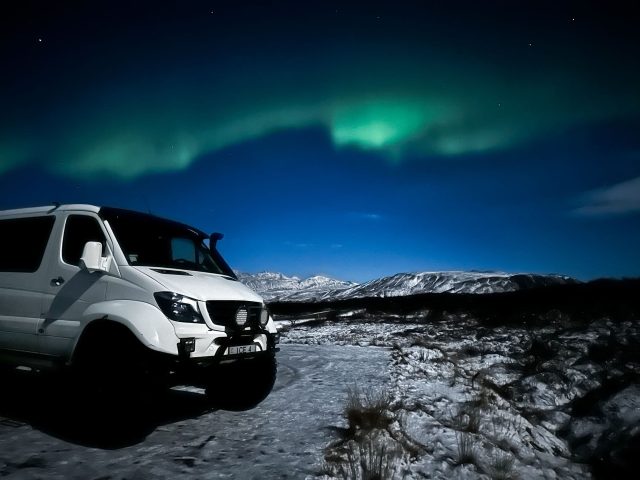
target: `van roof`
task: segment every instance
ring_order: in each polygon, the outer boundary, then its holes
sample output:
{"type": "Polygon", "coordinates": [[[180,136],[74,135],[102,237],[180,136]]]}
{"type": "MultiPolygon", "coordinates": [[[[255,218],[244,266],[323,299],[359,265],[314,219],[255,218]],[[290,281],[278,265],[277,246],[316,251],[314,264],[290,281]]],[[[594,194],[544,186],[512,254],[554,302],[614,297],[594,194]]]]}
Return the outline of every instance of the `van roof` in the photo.
{"type": "Polygon", "coordinates": [[[0,216],[9,216],[25,214],[25,215],[40,214],[47,214],[56,211],[80,211],[98,213],[101,207],[87,204],[69,204],[61,205],[51,204],[53,205],[34,207],[0,211],[0,216]]]}
{"type": "Polygon", "coordinates": [[[26,208],[0,211],[0,218],[5,217],[28,215],[30,216],[51,214],[50,213],[63,211],[92,212],[98,214],[102,213],[107,214],[115,214],[113,215],[124,214],[157,219],[187,228],[204,238],[208,236],[203,231],[183,223],[150,214],[129,210],[110,207],[102,207],[86,204],[66,204],[64,205],[54,205],[26,208]]]}
{"type": "Polygon", "coordinates": [[[129,218],[138,219],[142,221],[147,221],[151,219],[155,221],[160,221],[191,230],[195,234],[204,238],[209,236],[202,231],[189,225],[173,220],[151,214],[131,210],[109,207],[103,207],[99,209],[100,211],[100,216],[104,219],[110,221],[114,218],[120,216],[124,216],[129,218]]]}

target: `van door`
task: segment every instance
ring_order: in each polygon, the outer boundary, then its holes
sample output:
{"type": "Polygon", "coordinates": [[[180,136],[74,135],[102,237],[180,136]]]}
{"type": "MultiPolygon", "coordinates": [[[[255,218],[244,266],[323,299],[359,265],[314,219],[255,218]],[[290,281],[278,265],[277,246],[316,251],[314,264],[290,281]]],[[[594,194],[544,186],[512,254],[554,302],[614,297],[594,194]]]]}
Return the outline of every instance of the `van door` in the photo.
{"type": "Polygon", "coordinates": [[[61,247],[51,261],[49,271],[49,281],[42,306],[43,317],[38,328],[40,351],[45,354],[68,359],[72,351],[76,339],[82,330],[82,325],[85,311],[90,305],[105,300],[107,282],[103,280],[104,272],[89,273],[79,267],[80,260],[85,244],[89,241],[97,241],[103,244],[103,256],[109,250],[106,234],[97,216],[90,214],[69,214],[65,219],[61,247]]]}
{"type": "Polygon", "coordinates": [[[41,312],[42,287],[46,280],[48,262],[43,260],[53,248],[53,244],[47,249],[56,217],[52,215],[15,218],[0,219],[0,350],[12,352],[27,352],[32,353],[37,351],[37,339],[36,334],[41,312]]]}

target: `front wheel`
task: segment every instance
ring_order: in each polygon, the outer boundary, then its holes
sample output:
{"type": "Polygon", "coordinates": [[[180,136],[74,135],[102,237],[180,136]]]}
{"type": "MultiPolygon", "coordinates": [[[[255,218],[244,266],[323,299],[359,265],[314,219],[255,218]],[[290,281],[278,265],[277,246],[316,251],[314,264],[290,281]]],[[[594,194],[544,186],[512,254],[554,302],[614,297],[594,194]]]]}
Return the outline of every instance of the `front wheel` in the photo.
{"type": "Polygon", "coordinates": [[[140,343],[133,337],[116,330],[106,330],[100,331],[100,336],[94,335],[79,346],[73,364],[73,371],[76,385],[81,388],[89,403],[96,405],[104,405],[112,409],[124,408],[129,409],[138,403],[150,389],[151,384],[148,372],[148,353],[140,343]]]}
{"type": "Polygon", "coordinates": [[[277,371],[277,361],[274,354],[249,360],[240,360],[234,363],[226,365],[221,365],[214,367],[210,380],[206,389],[207,396],[214,406],[230,410],[247,410],[255,407],[267,397],[272,390],[275,383],[277,371]]]}

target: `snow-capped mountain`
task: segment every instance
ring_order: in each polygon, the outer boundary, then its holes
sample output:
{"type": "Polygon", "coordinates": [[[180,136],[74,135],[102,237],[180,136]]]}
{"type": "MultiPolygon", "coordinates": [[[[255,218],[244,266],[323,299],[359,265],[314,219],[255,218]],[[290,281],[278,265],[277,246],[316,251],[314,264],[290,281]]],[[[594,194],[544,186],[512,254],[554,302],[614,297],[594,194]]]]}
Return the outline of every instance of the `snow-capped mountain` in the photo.
{"type": "Polygon", "coordinates": [[[384,297],[403,296],[424,293],[464,293],[481,294],[514,291],[535,287],[577,282],[570,277],[555,275],[520,274],[451,271],[453,272],[444,272],[402,273],[378,279],[339,291],[330,292],[331,299],[339,299],[373,297],[384,297]]]}
{"type": "Polygon", "coordinates": [[[338,291],[358,285],[352,282],[344,281],[320,275],[310,277],[305,279],[301,279],[297,276],[289,277],[280,273],[268,272],[262,272],[255,274],[236,272],[239,280],[257,292],[267,301],[274,301],[285,300],[289,301],[298,300],[311,300],[316,299],[324,295],[330,291],[338,291]]]}
{"type": "Polygon", "coordinates": [[[481,294],[513,291],[536,287],[579,282],[571,277],[556,275],[522,274],[511,274],[498,272],[450,271],[440,272],[402,273],[359,284],[342,281],[322,276],[315,276],[302,280],[297,277],[288,277],[279,273],[263,272],[255,275],[238,273],[239,279],[264,297],[268,301],[308,301],[337,300],[353,298],[403,296],[424,293],[466,293],[481,294]]]}

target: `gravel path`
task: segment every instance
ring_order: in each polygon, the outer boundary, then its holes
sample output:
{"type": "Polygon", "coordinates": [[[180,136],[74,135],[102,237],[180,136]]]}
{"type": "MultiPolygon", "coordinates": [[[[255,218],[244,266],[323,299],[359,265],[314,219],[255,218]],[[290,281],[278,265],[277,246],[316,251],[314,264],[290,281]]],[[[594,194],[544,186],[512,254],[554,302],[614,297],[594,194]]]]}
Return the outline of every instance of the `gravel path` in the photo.
{"type": "Polygon", "coordinates": [[[265,401],[253,410],[242,412],[208,410],[199,391],[173,391],[148,409],[150,413],[146,419],[133,418],[125,420],[115,436],[106,441],[91,434],[91,418],[102,414],[95,411],[79,420],[71,398],[58,399],[53,388],[43,388],[31,379],[15,381],[8,388],[5,383],[0,400],[0,476],[4,479],[60,479],[105,480],[169,478],[180,475],[201,479],[245,479],[302,478],[316,470],[324,448],[335,436],[331,426],[344,426],[341,414],[348,387],[357,384],[362,387],[381,385],[388,380],[389,350],[374,347],[283,345],[279,355],[279,373],[275,389],[265,401]]]}

